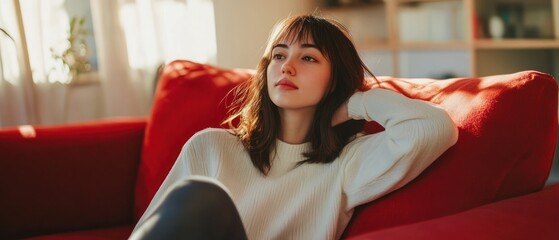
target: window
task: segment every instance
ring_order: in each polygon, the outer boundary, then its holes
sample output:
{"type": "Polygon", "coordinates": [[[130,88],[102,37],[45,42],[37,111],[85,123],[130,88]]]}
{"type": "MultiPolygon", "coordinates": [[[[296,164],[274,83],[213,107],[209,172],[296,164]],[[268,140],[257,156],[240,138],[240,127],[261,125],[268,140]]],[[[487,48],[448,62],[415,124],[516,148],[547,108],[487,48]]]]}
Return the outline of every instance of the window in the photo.
{"type": "Polygon", "coordinates": [[[47,82],[52,83],[58,82],[63,83],[68,83],[72,81],[74,75],[97,70],[97,61],[95,44],[89,0],[74,0],[70,1],[54,0],[20,0],[23,22],[33,79],[35,83],[47,82]]]}

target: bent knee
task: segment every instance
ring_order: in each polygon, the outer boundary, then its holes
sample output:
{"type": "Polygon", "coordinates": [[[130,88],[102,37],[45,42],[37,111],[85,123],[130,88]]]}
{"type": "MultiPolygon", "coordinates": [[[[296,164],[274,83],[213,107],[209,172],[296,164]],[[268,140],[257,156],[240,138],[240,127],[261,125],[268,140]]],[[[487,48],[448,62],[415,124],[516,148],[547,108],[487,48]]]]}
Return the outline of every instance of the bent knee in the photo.
{"type": "MultiPolygon", "coordinates": [[[[169,195],[174,195],[174,197],[193,199],[192,198],[200,199],[223,198],[230,198],[228,191],[224,185],[218,181],[214,179],[206,177],[200,176],[191,176],[180,181],[175,184],[171,189],[169,195]]],[[[182,199],[183,201],[188,199],[182,199]]]]}

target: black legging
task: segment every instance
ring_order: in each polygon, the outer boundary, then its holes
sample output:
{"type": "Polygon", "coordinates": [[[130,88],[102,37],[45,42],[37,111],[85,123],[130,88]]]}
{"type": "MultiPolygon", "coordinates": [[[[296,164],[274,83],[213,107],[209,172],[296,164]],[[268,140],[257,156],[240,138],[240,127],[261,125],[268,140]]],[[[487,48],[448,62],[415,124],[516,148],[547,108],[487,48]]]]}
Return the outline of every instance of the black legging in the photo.
{"type": "Polygon", "coordinates": [[[174,185],[154,212],[140,225],[131,239],[232,239],[247,239],[240,217],[233,202],[225,191],[219,186],[211,182],[197,179],[187,179],[174,185]]]}

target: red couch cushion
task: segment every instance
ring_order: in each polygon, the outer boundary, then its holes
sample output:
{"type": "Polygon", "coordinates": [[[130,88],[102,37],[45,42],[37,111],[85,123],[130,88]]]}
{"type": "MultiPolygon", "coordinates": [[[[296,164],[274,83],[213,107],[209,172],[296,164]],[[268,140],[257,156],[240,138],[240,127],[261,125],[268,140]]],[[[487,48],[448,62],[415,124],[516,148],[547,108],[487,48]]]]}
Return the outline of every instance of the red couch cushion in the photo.
{"type": "Polygon", "coordinates": [[[371,232],[351,239],[365,239],[384,240],[403,239],[426,240],[438,239],[467,240],[522,239],[554,240],[559,237],[559,206],[557,202],[559,197],[559,183],[538,192],[489,204],[456,214],[422,222],[371,232]]]}
{"type": "MultiPolygon", "coordinates": [[[[549,173],[557,134],[557,84],[550,75],[532,71],[513,74],[478,78],[451,79],[443,81],[427,79],[405,79],[383,78],[382,86],[402,93],[408,96],[438,103],[447,110],[459,128],[460,136],[457,144],[442,156],[417,179],[400,190],[358,209],[348,229],[346,237],[374,230],[439,217],[505,198],[541,189],[549,173]]],[[[136,191],[136,217],[140,216],[170,169],[184,143],[193,133],[207,127],[217,127],[226,113],[223,97],[237,83],[250,77],[251,72],[244,70],[227,70],[187,61],[176,61],[166,67],[158,87],[152,112],[146,131],[143,156],[136,191]]],[[[375,123],[369,123],[365,128],[370,132],[383,130],[375,123]]],[[[371,83],[368,87],[378,87],[371,83]]]]}

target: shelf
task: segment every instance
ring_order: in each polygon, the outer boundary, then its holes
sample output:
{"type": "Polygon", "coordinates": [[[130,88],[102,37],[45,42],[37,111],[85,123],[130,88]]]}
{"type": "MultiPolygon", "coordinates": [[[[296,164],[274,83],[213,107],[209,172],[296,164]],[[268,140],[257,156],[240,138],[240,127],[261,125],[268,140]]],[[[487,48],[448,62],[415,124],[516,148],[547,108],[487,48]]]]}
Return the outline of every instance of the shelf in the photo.
{"type": "Polygon", "coordinates": [[[372,41],[368,41],[358,44],[356,44],[356,48],[359,50],[390,50],[392,49],[390,45],[386,42],[372,41]]]}
{"type": "Polygon", "coordinates": [[[462,41],[437,42],[409,42],[396,44],[395,46],[391,46],[389,43],[383,42],[372,41],[370,42],[366,42],[355,45],[360,50],[389,50],[393,49],[410,50],[421,50],[428,49],[432,50],[441,49],[463,49],[471,47],[469,44],[462,41]]]}
{"type": "Polygon", "coordinates": [[[468,48],[469,46],[466,42],[462,41],[448,41],[446,42],[411,42],[399,43],[397,47],[397,48],[402,49],[412,50],[415,49],[453,49],[468,48]]]}
{"type": "Polygon", "coordinates": [[[486,39],[477,39],[474,43],[475,48],[480,49],[540,49],[559,48],[559,40],[553,39],[504,39],[500,40],[486,39]]]}

